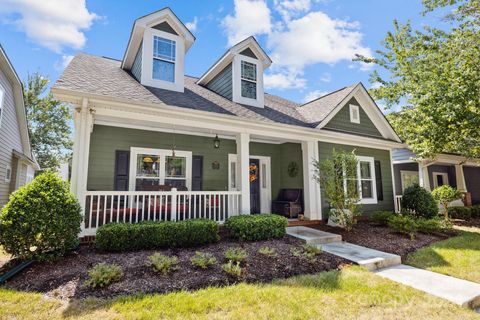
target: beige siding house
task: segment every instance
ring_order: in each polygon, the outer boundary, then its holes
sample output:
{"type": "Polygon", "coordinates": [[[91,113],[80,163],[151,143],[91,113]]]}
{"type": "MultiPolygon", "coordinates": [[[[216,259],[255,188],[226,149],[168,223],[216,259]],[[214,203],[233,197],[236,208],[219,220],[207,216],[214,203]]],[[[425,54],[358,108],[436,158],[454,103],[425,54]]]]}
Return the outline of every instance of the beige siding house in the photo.
{"type": "Polygon", "coordinates": [[[39,168],[32,155],[30,145],[28,133],[25,109],[22,91],[22,84],[2,47],[0,45],[0,209],[7,203],[10,193],[29,182],[33,178],[35,170],[39,168]]]}

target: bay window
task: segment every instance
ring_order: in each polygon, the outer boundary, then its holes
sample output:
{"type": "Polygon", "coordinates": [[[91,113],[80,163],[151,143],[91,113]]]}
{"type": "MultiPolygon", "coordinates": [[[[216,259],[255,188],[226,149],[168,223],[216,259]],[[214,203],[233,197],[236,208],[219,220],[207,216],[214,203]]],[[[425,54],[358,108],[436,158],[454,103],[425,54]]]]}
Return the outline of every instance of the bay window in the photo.
{"type": "Polygon", "coordinates": [[[246,98],[255,99],[257,98],[257,68],[256,64],[248,62],[241,60],[241,96],[246,98]]]}
{"type": "Polygon", "coordinates": [[[167,39],[157,36],[153,36],[153,71],[152,75],[153,79],[157,80],[161,80],[171,82],[175,82],[175,64],[176,46],[176,42],[172,40],[167,39]]]}

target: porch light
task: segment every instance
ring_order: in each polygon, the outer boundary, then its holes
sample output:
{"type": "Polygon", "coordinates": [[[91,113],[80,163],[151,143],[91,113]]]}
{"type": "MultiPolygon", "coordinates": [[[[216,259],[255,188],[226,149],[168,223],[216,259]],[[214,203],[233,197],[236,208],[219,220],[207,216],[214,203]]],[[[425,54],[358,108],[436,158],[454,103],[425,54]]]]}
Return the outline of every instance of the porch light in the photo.
{"type": "Polygon", "coordinates": [[[153,162],[152,158],[147,156],[148,157],[144,157],[143,160],[143,162],[148,163],[152,163],[153,162]]]}
{"type": "Polygon", "coordinates": [[[220,147],[220,138],[219,140],[218,135],[216,135],[213,141],[214,148],[216,148],[216,149],[220,147]]]}

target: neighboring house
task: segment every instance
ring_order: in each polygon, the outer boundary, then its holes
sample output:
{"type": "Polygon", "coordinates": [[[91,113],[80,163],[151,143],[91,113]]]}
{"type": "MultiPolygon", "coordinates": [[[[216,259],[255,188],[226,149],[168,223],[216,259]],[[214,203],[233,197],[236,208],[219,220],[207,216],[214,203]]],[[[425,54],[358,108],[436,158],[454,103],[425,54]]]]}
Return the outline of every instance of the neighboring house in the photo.
{"type": "Polygon", "coordinates": [[[20,80],[1,45],[0,46],[0,208],[4,206],[8,201],[9,194],[33,179],[35,171],[39,168],[31,152],[22,88],[22,84],[20,80]]]}
{"type": "MultiPolygon", "coordinates": [[[[465,201],[466,205],[476,204],[480,204],[480,159],[470,159],[454,154],[439,154],[433,159],[419,160],[411,150],[403,148],[392,151],[394,174],[397,207],[400,208],[400,202],[404,189],[414,184],[418,184],[429,191],[446,184],[451,186],[466,194],[465,201]]],[[[463,205],[459,200],[456,205],[463,205]]]]}
{"type": "Polygon", "coordinates": [[[195,38],[170,9],[166,8],[135,20],[123,61],[80,53],[75,57],[53,87],[52,92],[56,98],[74,105],[75,134],[71,186],[86,211],[82,235],[93,235],[97,226],[110,221],[127,221],[207,217],[221,222],[230,215],[270,212],[272,202],[282,189],[303,189],[303,209],[306,219],[316,220],[326,218],[329,206],[318,184],[313,179],[314,161],[327,159],[334,149],[356,150],[359,159],[358,182],[364,212],[375,210],[394,210],[394,183],[392,175],[391,149],[405,147],[361,83],[349,86],[302,105],[264,92],[264,71],[273,63],[254,38],[250,37],[231,47],[199,78],[184,75],[184,60],[195,38]]]}

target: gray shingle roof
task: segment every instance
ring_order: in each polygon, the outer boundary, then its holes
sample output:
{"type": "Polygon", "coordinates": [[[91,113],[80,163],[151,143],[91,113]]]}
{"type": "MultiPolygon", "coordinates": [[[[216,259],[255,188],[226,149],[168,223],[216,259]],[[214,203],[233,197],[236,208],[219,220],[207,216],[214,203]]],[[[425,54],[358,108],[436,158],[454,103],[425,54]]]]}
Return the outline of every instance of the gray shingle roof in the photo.
{"type": "Polygon", "coordinates": [[[307,127],[314,127],[329,114],[354,87],[347,87],[301,106],[298,104],[275,95],[265,93],[265,108],[258,108],[235,103],[196,83],[199,78],[185,76],[185,89],[184,93],[149,87],[145,87],[135,80],[130,73],[120,68],[121,61],[81,53],[74,58],[54,85],[53,89],[61,89],[102,96],[113,97],[134,102],[165,104],[179,107],[231,115],[256,121],[274,122],[307,127]]]}

